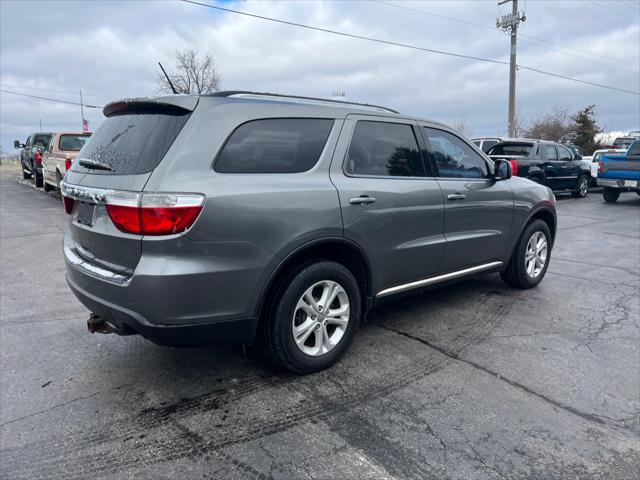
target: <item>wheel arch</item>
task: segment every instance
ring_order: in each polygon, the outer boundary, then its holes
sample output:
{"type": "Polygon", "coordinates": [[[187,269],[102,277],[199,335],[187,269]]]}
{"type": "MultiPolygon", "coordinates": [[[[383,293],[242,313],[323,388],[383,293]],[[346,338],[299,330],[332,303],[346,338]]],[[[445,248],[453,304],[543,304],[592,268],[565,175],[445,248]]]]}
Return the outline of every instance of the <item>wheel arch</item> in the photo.
{"type": "Polygon", "coordinates": [[[256,308],[256,316],[261,322],[265,315],[271,308],[273,302],[284,282],[292,273],[303,265],[319,260],[333,260],[345,266],[356,278],[361,293],[363,314],[370,308],[372,296],[372,282],[373,274],[370,260],[362,248],[354,242],[340,237],[330,237],[315,240],[307,243],[290,252],[280,263],[269,277],[260,295],[256,308]]]}

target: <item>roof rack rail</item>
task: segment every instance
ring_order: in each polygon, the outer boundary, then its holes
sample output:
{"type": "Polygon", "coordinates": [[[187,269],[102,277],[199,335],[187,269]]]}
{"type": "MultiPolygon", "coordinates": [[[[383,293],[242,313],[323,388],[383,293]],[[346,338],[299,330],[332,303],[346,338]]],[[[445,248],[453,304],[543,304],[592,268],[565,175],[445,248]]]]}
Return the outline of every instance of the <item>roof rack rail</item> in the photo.
{"type": "Polygon", "coordinates": [[[229,91],[224,91],[216,92],[204,95],[202,96],[225,97],[229,97],[237,95],[248,95],[263,96],[304,100],[309,100],[332,103],[339,104],[353,105],[371,108],[375,108],[385,110],[399,115],[399,112],[390,108],[382,106],[370,104],[328,99],[316,97],[303,96],[279,94],[275,93],[234,90],[229,91]]]}

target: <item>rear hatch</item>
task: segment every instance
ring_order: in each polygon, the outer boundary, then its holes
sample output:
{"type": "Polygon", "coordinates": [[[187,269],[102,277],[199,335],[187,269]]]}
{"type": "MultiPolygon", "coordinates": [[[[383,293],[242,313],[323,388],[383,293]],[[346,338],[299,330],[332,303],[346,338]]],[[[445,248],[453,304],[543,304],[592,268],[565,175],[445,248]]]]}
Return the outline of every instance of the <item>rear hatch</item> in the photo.
{"type": "Polygon", "coordinates": [[[113,220],[113,204],[109,215],[107,203],[115,198],[122,209],[135,206],[153,170],[160,164],[189,118],[198,101],[196,96],[176,96],[157,99],[132,99],[112,103],[103,108],[106,118],[82,149],[66,174],[62,188],[66,212],[71,214],[70,234],[64,243],[68,258],[79,257],[79,261],[126,278],[133,272],[140,258],[142,233],[128,233],[117,227],[113,220]]]}

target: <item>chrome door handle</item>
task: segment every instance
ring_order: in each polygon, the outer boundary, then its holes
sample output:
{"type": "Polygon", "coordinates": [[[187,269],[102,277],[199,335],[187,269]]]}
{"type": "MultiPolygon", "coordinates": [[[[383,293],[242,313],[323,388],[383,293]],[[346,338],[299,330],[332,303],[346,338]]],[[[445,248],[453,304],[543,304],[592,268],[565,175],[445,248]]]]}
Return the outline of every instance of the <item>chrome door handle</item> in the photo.
{"type": "Polygon", "coordinates": [[[375,198],[367,196],[362,196],[358,197],[350,198],[349,203],[353,205],[366,205],[374,203],[376,200],[375,198]]]}
{"type": "Polygon", "coordinates": [[[455,194],[451,194],[447,195],[447,198],[450,200],[461,200],[466,199],[466,195],[458,193],[453,193],[455,194]]]}

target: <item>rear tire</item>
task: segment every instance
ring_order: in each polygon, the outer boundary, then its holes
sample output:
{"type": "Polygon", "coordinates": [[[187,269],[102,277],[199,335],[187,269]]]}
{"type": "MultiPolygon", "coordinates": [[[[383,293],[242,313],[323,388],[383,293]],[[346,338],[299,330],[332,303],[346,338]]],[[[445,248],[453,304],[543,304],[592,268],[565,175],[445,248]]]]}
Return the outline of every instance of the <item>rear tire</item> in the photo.
{"type": "Polygon", "coordinates": [[[43,175],[42,173],[38,174],[37,168],[34,172],[34,182],[36,187],[39,188],[43,188],[44,183],[43,180],[43,175]]]}
{"type": "Polygon", "coordinates": [[[304,374],[315,372],[328,368],[338,361],[350,344],[359,326],[361,311],[361,297],[357,282],[349,270],[342,265],[332,261],[319,261],[304,266],[290,275],[285,281],[278,293],[265,326],[266,342],[270,356],[276,363],[293,372],[304,374]],[[327,299],[330,305],[321,305],[327,299]]]}
{"type": "Polygon", "coordinates": [[[583,198],[587,196],[589,188],[589,176],[585,175],[579,175],[577,183],[577,189],[571,192],[572,196],[576,198],[583,198]]]}
{"type": "Polygon", "coordinates": [[[534,287],[544,278],[550,261],[552,247],[551,234],[548,225],[540,219],[536,219],[526,226],[517,244],[507,267],[501,274],[502,279],[512,287],[520,289],[526,289],[534,287]]]}
{"type": "Polygon", "coordinates": [[[606,203],[615,203],[619,197],[620,195],[620,189],[615,188],[611,187],[604,187],[603,190],[603,197],[606,203]]]}
{"type": "Polygon", "coordinates": [[[55,189],[55,188],[44,180],[44,171],[43,173],[43,188],[44,192],[49,192],[55,189]]]}

